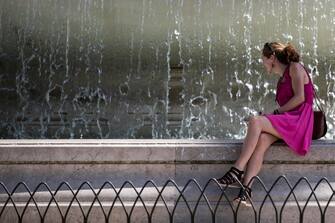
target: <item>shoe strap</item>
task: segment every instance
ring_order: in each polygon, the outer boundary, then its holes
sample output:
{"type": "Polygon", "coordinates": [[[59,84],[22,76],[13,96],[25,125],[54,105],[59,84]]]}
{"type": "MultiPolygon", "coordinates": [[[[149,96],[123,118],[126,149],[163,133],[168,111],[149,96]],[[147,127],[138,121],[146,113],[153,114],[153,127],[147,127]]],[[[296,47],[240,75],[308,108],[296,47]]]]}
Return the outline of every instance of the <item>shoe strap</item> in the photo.
{"type": "Polygon", "coordinates": [[[231,167],[230,172],[231,172],[239,179],[241,179],[244,172],[245,171],[242,171],[234,167],[231,167]]]}
{"type": "Polygon", "coordinates": [[[249,197],[251,197],[251,195],[252,189],[249,187],[245,185],[244,184],[242,190],[244,190],[244,192],[248,194],[249,197]]]}

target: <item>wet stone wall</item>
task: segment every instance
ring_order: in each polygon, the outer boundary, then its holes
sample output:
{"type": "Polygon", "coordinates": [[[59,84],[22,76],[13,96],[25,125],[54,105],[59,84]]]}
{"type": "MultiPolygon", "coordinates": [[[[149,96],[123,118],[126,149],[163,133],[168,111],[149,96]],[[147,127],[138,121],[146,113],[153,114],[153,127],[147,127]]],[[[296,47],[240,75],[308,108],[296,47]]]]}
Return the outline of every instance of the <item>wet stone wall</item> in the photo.
{"type": "Polygon", "coordinates": [[[326,110],[329,128],[326,138],[334,139],[335,59],[335,0],[302,0],[298,1],[252,0],[239,1],[234,0],[72,0],[0,0],[0,138],[159,138],[240,139],[246,134],[245,116],[258,111],[271,112],[276,106],[274,101],[277,77],[265,73],[260,60],[260,50],[266,41],[292,42],[299,50],[305,65],[309,68],[318,93],[326,110]]]}

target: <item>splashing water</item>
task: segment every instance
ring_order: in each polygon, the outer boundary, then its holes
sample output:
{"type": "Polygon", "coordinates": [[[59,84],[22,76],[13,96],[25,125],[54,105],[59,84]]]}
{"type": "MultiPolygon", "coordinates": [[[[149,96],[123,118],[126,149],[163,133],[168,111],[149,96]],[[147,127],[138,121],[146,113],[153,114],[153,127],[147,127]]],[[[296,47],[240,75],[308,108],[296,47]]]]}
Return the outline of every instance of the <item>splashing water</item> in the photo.
{"type": "Polygon", "coordinates": [[[335,89],[334,59],[335,39],[335,1],[323,0],[276,1],[272,0],[263,1],[181,0],[154,1],[92,0],[51,1],[37,0],[1,0],[0,5],[0,86],[1,102],[0,138],[7,138],[224,138],[237,139],[245,136],[246,126],[244,118],[259,111],[270,112],[275,108],[276,79],[266,75],[261,63],[260,52],[264,42],[273,41],[291,42],[299,49],[304,63],[311,71],[311,75],[326,110],[329,126],[327,139],[334,139],[335,89]]]}

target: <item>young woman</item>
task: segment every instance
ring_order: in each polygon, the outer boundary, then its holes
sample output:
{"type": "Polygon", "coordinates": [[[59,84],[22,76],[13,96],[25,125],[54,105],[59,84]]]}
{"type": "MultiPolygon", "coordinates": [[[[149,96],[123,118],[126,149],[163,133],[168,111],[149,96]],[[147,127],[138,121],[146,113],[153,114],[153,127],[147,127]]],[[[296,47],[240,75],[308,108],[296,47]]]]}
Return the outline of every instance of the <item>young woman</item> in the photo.
{"type": "Polygon", "coordinates": [[[265,153],[272,143],[280,139],[284,141],[292,151],[299,155],[305,155],[309,150],[311,144],[314,118],[313,113],[313,85],[308,73],[304,66],[299,63],[300,57],[294,47],[290,44],[284,44],[277,42],[271,42],[264,45],[262,52],[263,65],[268,73],[272,73],[279,76],[277,87],[276,99],[278,106],[272,114],[266,114],[252,117],[249,119],[247,132],[240,155],[232,168],[223,176],[217,180],[224,187],[230,186],[240,181],[243,185],[238,196],[235,200],[247,205],[248,197],[251,197],[250,180],[259,173],[263,162],[263,158],[265,153]]]}

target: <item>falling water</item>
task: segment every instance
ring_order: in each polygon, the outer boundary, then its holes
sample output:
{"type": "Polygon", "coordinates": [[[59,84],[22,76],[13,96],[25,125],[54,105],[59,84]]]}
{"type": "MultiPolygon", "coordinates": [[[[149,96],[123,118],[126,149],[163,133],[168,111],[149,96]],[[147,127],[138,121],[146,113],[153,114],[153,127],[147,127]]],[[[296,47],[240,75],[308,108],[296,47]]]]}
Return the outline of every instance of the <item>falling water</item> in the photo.
{"type": "Polygon", "coordinates": [[[1,0],[0,5],[0,97],[1,103],[0,138],[205,138],[238,139],[244,137],[246,130],[245,117],[258,111],[271,112],[276,106],[274,100],[277,77],[266,74],[260,61],[260,52],[264,42],[273,41],[291,42],[299,49],[304,63],[311,71],[312,78],[327,114],[329,129],[326,139],[334,139],[335,89],[334,59],[335,41],[335,2],[331,0],[301,0],[297,1],[253,0],[236,1],[232,0],[167,0],[163,1],[143,0],[75,0],[71,1],[19,0],[1,0]]]}

